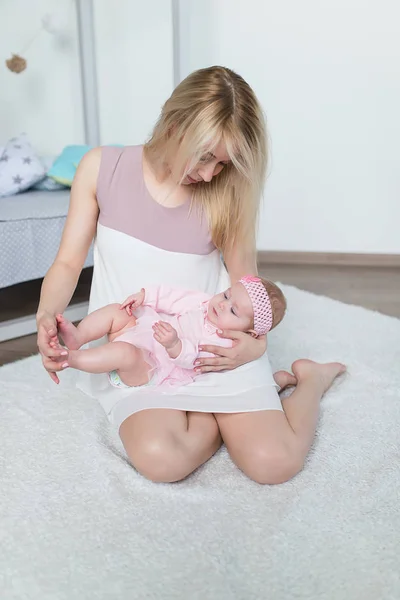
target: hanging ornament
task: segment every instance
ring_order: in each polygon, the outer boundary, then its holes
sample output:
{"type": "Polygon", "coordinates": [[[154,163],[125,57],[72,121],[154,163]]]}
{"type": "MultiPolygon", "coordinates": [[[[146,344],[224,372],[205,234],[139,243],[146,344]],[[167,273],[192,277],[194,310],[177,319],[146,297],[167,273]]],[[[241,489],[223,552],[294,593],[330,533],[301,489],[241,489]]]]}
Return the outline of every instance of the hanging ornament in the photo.
{"type": "MultiPolygon", "coordinates": [[[[70,39],[70,36],[67,28],[70,15],[64,10],[64,11],[56,13],[47,13],[41,20],[41,26],[34,34],[24,48],[21,54],[25,54],[36,39],[43,31],[54,35],[59,44],[66,47],[70,39]]],[[[5,63],[8,69],[12,72],[19,74],[27,68],[27,60],[19,54],[15,54],[13,53],[10,59],[6,60],[5,63]]],[[[70,3],[70,8],[73,3],[70,3]]]]}
{"type": "Polygon", "coordinates": [[[27,61],[23,58],[20,56],[16,54],[12,54],[12,58],[9,59],[5,61],[6,65],[10,71],[18,74],[25,70],[27,66],[27,61]]]}

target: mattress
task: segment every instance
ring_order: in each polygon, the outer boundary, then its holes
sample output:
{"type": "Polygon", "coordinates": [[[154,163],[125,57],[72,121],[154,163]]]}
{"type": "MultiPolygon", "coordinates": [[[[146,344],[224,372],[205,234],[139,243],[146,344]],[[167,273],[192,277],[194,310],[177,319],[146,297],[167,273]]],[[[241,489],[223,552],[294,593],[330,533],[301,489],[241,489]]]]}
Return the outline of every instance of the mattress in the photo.
{"type": "MultiPolygon", "coordinates": [[[[0,288],[43,277],[51,265],[57,253],[69,205],[70,190],[58,191],[30,191],[8,197],[0,198],[0,288]]],[[[93,266],[93,256],[91,248],[84,266],[93,266]]]]}

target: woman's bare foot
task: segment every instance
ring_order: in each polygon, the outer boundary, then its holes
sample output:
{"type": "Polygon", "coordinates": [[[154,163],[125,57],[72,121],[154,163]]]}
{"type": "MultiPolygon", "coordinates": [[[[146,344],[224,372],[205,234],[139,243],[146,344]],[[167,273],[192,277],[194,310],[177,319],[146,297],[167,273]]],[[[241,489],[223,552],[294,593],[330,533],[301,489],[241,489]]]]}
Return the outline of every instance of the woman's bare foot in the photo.
{"type": "Polygon", "coordinates": [[[80,343],[78,331],[74,324],[65,318],[62,314],[56,315],[56,319],[58,327],[58,331],[62,338],[64,343],[69,350],[78,350],[82,344],[80,343]]]}
{"type": "Polygon", "coordinates": [[[282,370],[277,372],[276,372],[273,376],[276,383],[279,387],[281,391],[290,386],[296,386],[297,384],[297,380],[295,376],[287,371],[282,370]]]}
{"type": "Polygon", "coordinates": [[[331,386],[335,379],[346,371],[346,366],[343,364],[338,362],[321,364],[307,359],[301,359],[294,362],[292,366],[292,370],[298,382],[299,383],[308,379],[312,379],[321,386],[321,391],[323,395],[331,386]]]}

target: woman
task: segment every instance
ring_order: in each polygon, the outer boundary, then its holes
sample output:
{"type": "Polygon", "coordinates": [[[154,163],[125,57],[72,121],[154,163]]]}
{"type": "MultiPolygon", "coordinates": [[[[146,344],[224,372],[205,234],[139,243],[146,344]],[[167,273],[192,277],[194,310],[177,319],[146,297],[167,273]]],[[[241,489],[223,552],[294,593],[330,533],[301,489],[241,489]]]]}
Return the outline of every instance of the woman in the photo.
{"type": "MultiPolygon", "coordinates": [[[[262,112],[253,91],[239,75],[226,68],[213,67],[195,72],[179,85],[164,106],[149,142],[144,146],[120,148],[106,147],[91,150],[80,163],[72,186],[70,207],[59,251],[43,283],[37,317],[39,349],[51,378],[58,384],[57,372],[67,367],[62,348],[51,349],[50,342],[58,339],[55,315],[62,312],[70,301],[91,242],[95,238],[93,279],[89,311],[114,302],[120,302],[134,291],[150,284],[166,283],[214,294],[245,274],[256,274],[255,226],[267,160],[266,135],[262,112]]],[[[100,401],[110,419],[117,427],[129,458],[138,471],[154,481],[170,482],[182,479],[211,457],[224,441],[233,460],[249,477],[261,483],[279,483],[291,478],[301,469],[313,439],[321,397],[344,367],[337,363],[318,365],[309,361],[298,361],[292,366],[295,377],[285,372],[276,375],[278,386],[298,383],[294,393],[281,404],[265,352],[266,340],[255,340],[245,334],[222,332],[222,336],[234,339],[233,348],[205,347],[215,357],[199,359],[198,369],[205,374],[178,394],[167,395],[137,388],[125,391],[111,387],[106,376],[91,375],[79,385],[100,401]]]]}

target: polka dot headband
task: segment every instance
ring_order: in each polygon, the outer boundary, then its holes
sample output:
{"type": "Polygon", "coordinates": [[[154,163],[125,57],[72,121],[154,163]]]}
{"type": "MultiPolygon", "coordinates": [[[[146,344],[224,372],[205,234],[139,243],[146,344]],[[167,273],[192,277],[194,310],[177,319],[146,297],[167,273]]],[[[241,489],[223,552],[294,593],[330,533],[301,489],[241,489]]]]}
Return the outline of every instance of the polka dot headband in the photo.
{"type": "Polygon", "coordinates": [[[260,278],[258,277],[248,275],[241,278],[240,282],[245,288],[252,302],[254,314],[254,329],[257,335],[265,335],[272,327],[273,322],[272,307],[268,294],[260,278]]]}

